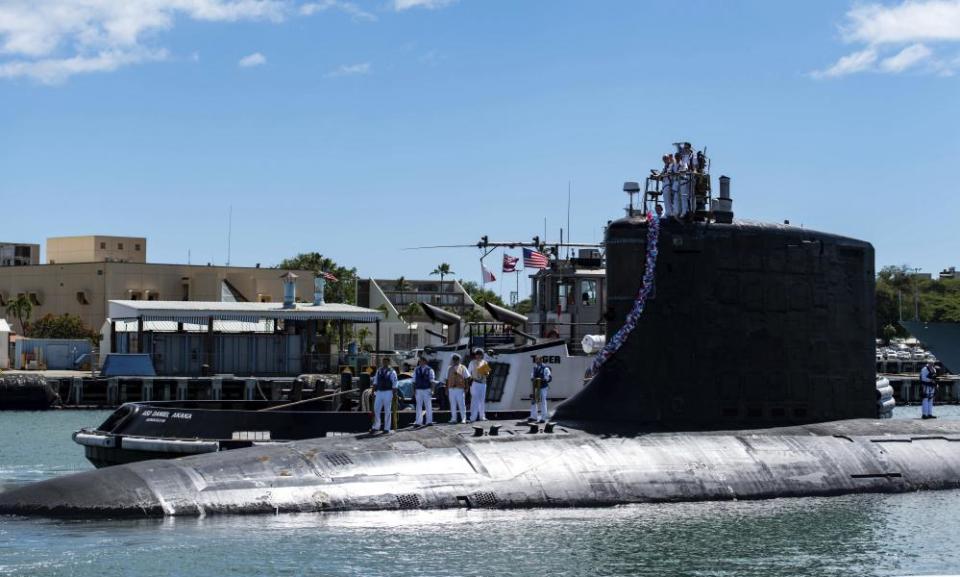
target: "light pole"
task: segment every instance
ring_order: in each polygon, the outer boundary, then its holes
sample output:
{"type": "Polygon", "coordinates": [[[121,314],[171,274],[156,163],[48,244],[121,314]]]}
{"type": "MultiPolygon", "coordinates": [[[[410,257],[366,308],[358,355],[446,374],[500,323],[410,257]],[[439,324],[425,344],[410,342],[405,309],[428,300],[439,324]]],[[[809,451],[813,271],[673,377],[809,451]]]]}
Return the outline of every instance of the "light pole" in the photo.
{"type": "Polygon", "coordinates": [[[409,335],[408,336],[408,347],[410,351],[416,348],[413,342],[413,335],[418,328],[418,326],[416,322],[408,324],[409,335]]]}

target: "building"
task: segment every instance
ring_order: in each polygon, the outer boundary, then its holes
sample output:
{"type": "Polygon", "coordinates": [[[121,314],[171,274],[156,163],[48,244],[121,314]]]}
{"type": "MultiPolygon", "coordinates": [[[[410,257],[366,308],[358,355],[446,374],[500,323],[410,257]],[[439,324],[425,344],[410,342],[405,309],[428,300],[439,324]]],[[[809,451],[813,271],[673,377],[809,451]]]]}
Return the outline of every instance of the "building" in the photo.
{"type": "Polygon", "coordinates": [[[957,273],[956,267],[950,267],[945,269],[939,273],[939,280],[955,279],[960,278],[957,273]]]}
{"type": "Polygon", "coordinates": [[[0,266],[26,266],[39,264],[40,260],[40,245],[36,244],[20,243],[0,242],[0,266]]]}
{"type": "MultiPolygon", "coordinates": [[[[157,374],[189,376],[221,373],[262,376],[288,376],[306,373],[336,373],[340,367],[360,362],[359,358],[344,353],[343,330],[337,330],[325,338],[317,332],[322,324],[371,324],[374,334],[379,333],[379,322],[384,316],[381,311],[339,303],[325,303],[315,297],[313,302],[296,302],[295,287],[282,302],[199,302],[112,300],[108,303],[109,322],[104,325],[101,352],[141,353],[150,355],[157,374]],[[341,342],[334,342],[336,333],[340,334],[341,342]]],[[[366,358],[364,364],[376,364],[375,359],[366,358]]],[[[284,283],[296,282],[291,274],[284,283]]]]}
{"type": "Polygon", "coordinates": [[[439,279],[423,280],[407,280],[401,285],[398,279],[369,279],[358,280],[357,305],[385,311],[385,318],[380,325],[381,331],[380,340],[377,344],[377,350],[409,350],[431,344],[439,344],[441,339],[435,335],[442,334],[443,325],[431,322],[417,305],[423,302],[444,308],[462,317],[481,316],[486,314],[469,295],[458,281],[444,278],[442,292],[439,279]]]}
{"type": "MultiPolygon", "coordinates": [[[[90,329],[98,330],[107,317],[109,300],[256,302],[281,302],[283,294],[280,270],[248,267],[207,266],[103,261],[104,262],[64,263],[11,267],[0,267],[0,309],[19,295],[26,295],[33,306],[31,318],[35,319],[48,314],[58,315],[69,314],[79,316],[90,329]]],[[[301,294],[312,295],[313,275],[307,271],[298,271],[297,288],[301,294]]]]}
{"type": "Polygon", "coordinates": [[[54,264],[108,262],[146,263],[147,239],[142,237],[125,237],[94,235],[86,236],[56,237],[47,239],[47,264],[54,264]]]}

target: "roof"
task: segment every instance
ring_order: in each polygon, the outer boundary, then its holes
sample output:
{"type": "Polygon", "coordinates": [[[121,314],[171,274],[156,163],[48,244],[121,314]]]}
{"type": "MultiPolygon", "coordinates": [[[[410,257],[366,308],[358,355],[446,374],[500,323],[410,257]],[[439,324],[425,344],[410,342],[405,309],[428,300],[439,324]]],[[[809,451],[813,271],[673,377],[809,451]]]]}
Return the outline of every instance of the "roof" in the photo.
{"type": "Polygon", "coordinates": [[[264,319],[309,320],[336,320],[354,322],[375,322],[383,319],[384,315],[381,311],[340,303],[330,303],[319,305],[308,303],[296,303],[293,308],[285,309],[282,303],[227,302],[205,301],[154,301],[132,300],[109,300],[108,317],[113,320],[141,318],[145,320],[170,321],[186,323],[205,324],[209,319],[240,321],[254,323],[264,319]]]}
{"type": "MultiPolygon", "coordinates": [[[[257,322],[249,322],[230,320],[214,320],[213,327],[214,331],[220,333],[274,333],[274,326],[270,319],[263,319],[257,322]]],[[[143,330],[149,332],[187,332],[204,333],[208,330],[206,322],[201,324],[193,323],[179,323],[175,321],[148,320],[143,322],[143,330]]],[[[116,333],[137,332],[139,328],[137,320],[116,320],[116,333]]],[[[109,326],[110,322],[105,322],[105,326],[109,326]]]]}

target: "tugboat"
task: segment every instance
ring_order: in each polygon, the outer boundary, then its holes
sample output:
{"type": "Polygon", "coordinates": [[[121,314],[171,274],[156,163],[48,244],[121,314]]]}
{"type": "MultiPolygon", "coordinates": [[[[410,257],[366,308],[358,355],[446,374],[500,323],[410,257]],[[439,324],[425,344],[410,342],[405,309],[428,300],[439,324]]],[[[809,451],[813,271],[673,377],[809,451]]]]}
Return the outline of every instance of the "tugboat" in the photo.
{"type": "MultiPolygon", "coordinates": [[[[57,516],[158,516],[360,510],[601,506],[630,503],[749,499],[960,488],[960,422],[877,419],[874,336],[874,251],[867,242],[784,225],[734,220],[727,206],[710,203],[692,220],[663,219],[640,211],[610,224],[606,231],[608,294],[606,344],[594,360],[588,385],[556,408],[552,421],[543,425],[501,421],[478,426],[450,425],[401,431],[392,435],[357,435],[311,439],[175,459],[141,462],[60,477],[0,494],[0,513],[57,516]]],[[[721,200],[729,200],[729,180],[721,180],[721,200]]]]}

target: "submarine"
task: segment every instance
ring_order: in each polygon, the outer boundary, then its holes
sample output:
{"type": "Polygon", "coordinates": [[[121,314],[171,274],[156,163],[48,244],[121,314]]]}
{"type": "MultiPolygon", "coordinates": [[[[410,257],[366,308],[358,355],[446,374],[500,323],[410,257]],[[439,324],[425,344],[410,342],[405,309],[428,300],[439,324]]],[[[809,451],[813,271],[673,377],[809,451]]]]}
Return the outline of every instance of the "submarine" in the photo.
{"type": "Polygon", "coordinates": [[[142,461],[59,477],[0,493],[1,514],[77,517],[145,517],[298,512],[464,508],[594,507],[636,503],[756,499],[960,488],[960,422],[878,419],[874,356],[874,250],[868,242],[792,226],[732,219],[728,180],[721,180],[720,204],[699,198],[697,216],[691,220],[659,219],[647,201],[610,223],[604,233],[607,261],[606,346],[595,362],[589,384],[556,408],[548,424],[500,421],[406,429],[390,434],[317,438],[165,460],[142,461]]]}

